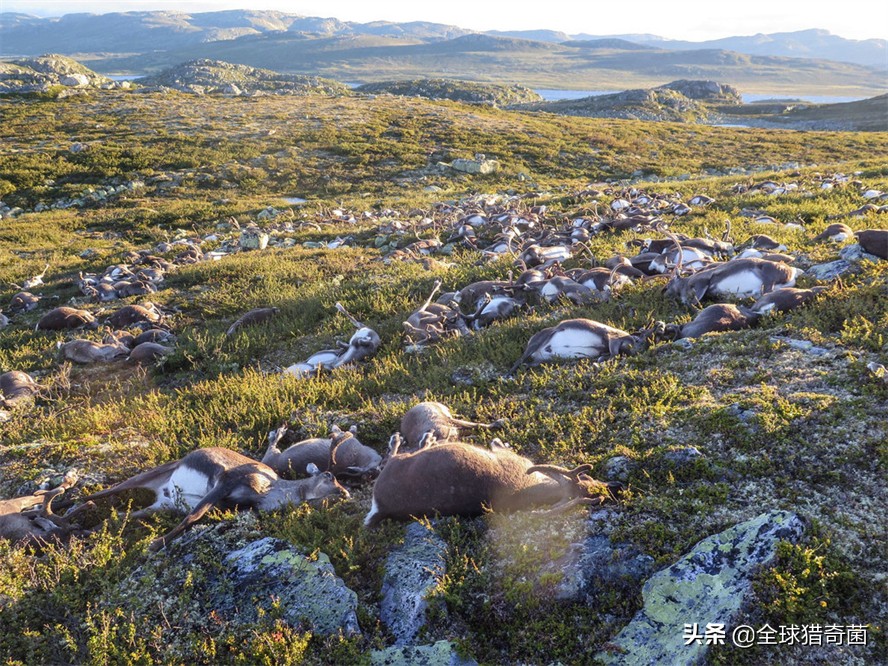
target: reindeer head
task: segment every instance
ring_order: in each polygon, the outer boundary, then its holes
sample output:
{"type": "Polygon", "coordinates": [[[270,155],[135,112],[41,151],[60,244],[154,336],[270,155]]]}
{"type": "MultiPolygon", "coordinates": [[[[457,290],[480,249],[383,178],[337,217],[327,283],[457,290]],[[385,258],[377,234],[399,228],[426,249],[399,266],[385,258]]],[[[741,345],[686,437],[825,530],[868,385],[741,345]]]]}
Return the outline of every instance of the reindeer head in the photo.
{"type": "Polygon", "coordinates": [[[609,499],[616,499],[624,487],[618,483],[606,483],[598,481],[588,475],[592,468],[590,464],[583,464],[571,470],[554,465],[534,465],[527,469],[527,474],[538,472],[547,476],[558,483],[562,494],[562,499],[550,508],[548,512],[559,513],[579,505],[587,505],[596,506],[602,504],[609,499]]]}

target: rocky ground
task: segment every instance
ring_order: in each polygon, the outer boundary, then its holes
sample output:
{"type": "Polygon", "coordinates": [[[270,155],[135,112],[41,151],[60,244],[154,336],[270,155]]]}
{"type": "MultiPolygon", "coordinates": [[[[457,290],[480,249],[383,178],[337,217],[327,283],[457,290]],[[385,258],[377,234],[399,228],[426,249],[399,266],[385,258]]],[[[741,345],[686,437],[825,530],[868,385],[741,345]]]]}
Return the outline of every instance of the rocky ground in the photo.
{"type": "MultiPolygon", "coordinates": [[[[468,419],[505,422],[497,435],[534,461],[572,466],[589,462],[595,476],[628,486],[619,502],[552,516],[530,512],[363,527],[371,487],[355,487],[349,501],[256,514],[215,511],[168,550],[152,554],[146,546],[181,518],[167,513],[135,521],[101,506],[83,525],[95,531],[38,550],[0,541],[0,651],[10,663],[647,663],[665,653],[682,663],[880,663],[885,658],[885,482],[887,385],[878,367],[888,364],[888,262],[862,252],[855,240],[814,240],[830,224],[885,230],[886,134],[777,132],[525,114],[416,99],[217,97],[155,92],[93,91],[71,99],[6,98],[0,155],[0,304],[11,322],[0,331],[0,370],[26,370],[43,386],[34,399],[1,409],[0,497],[9,498],[56,485],[75,467],[81,476],[70,501],[203,446],[225,446],[258,458],[269,431],[287,420],[300,438],[355,424],[362,442],[383,453],[405,410],[420,400],[440,400],[468,419]],[[526,236],[583,234],[562,265],[583,268],[638,249],[626,243],[664,237],[649,224],[655,219],[688,236],[772,237],[786,247],[803,287],[829,287],[805,308],[765,318],[754,328],[653,345],[636,355],[598,363],[589,360],[508,371],[534,333],[565,319],[585,316],[633,332],[654,320],[687,323],[697,311],[662,294],[662,280],[638,280],[607,301],[544,303],[482,330],[421,347],[406,344],[402,324],[441,280],[448,291],[521,271],[511,253],[483,253],[509,224],[526,236]],[[60,359],[57,345],[79,337],[99,342],[105,330],[34,331],[39,319],[58,304],[85,309],[103,323],[125,306],[154,302],[178,340],[156,363],[113,362],[85,365],[60,359]],[[337,302],[381,335],[377,354],[355,366],[300,379],[279,372],[355,331],[334,307],[337,302]],[[96,302],[79,287],[84,275],[137,261],[142,250],[165,268],[152,293],[96,302]],[[786,640],[742,649],[730,645],[731,632],[739,625],[820,628],[821,645],[786,640]],[[725,623],[728,644],[682,646],[688,624],[725,623]],[[225,335],[239,315],[258,306],[280,309],[267,323],[225,335]],[[867,645],[826,642],[826,627],[866,626],[867,645]],[[43,270],[34,311],[10,312],[10,301],[43,270]],[[452,168],[478,153],[498,165],[489,174],[452,168]],[[476,215],[474,242],[463,227],[476,215]]],[[[486,446],[483,432],[468,439],[486,446]]]]}

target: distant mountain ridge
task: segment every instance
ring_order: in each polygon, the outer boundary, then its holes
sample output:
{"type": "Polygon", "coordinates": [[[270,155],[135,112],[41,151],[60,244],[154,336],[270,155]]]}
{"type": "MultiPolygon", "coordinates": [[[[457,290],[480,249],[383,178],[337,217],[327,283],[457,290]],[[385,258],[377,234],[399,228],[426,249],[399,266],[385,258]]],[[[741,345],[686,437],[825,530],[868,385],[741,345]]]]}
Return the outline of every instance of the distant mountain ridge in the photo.
{"type": "MultiPolygon", "coordinates": [[[[71,53],[128,53],[189,48],[198,44],[275,33],[297,33],[319,37],[335,37],[365,35],[414,39],[427,42],[442,41],[483,33],[451,25],[419,21],[401,23],[378,21],[364,23],[344,21],[331,17],[311,17],[278,11],[238,9],[221,11],[193,13],[170,11],[150,11],[97,14],[67,14],[61,17],[43,18],[12,12],[0,13],[0,55],[35,55],[46,52],[71,53]]],[[[888,39],[849,40],[821,29],[731,37],[700,42],[673,40],[650,34],[593,35],[587,33],[569,34],[557,30],[538,29],[521,31],[488,31],[485,35],[551,44],[608,40],[622,40],[643,46],[675,51],[719,49],[752,55],[809,58],[853,63],[888,70],[888,39]]]]}

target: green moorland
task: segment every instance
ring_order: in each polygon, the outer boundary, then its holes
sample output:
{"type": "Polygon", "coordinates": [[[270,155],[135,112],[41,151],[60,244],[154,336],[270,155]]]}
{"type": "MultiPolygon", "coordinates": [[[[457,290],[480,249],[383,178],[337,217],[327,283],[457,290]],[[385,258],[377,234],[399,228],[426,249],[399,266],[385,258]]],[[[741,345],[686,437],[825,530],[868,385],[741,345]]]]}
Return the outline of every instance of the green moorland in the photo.
{"type": "MultiPolygon", "coordinates": [[[[607,206],[613,195],[585,196],[590,183],[628,183],[651,192],[713,196],[715,204],[669,222],[688,235],[720,232],[730,219],[735,240],[765,232],[787,245],[803,267],[837,258],[837,248],[811,240],[836,216],[860,207],[863,188],[888,189],[888,133],[805,133],[564,117],[403,98],[223,98],[107,91],[60,99],[28,97],[0,99],[0,200],[26,212],[0,221],[0,304],[6,305],[20,283],[48,265],[42,303],[84,303],[74,283],[79,271],[101,271],[128,251],[154,247],[159,241],[212,234],[232,217],[264,226],[289,220],[289,244],[177,268],[150,299],[165,310],[179,339],[176,352],[153,369],[125,365],[75,366],[57,361],[56,343],[75,334],[34,332],[34,323],[50,306],[17,316],[0,334],[0,370],[27,370],[48,387],[31,408],[13,410],[0,431],[0,498],[73,467],[81,469],[83,490],[93,491],[200,447],[217,445],[260,456],[267,432],[287,418],[306,436],[326,434],[332,424],[358,424],[360,440],[382,452],[406,408],[421,399],[441,400],[462,415],[479,420],[507,419],[500,437],[537,462],[594,464],[597,477],[615,454],[630,459],[629,490],[609,514],[613,539],[632,544],[666,567],[704,537],[772,508],[796,511],[809,523],[802,542],[783,545],[771,567],[759,572],[741,620],[748,624],[871,624],[867,648],[779,646],[742,651],[719,646],[707,658],[717,664],[878,662],[885,657],[886,486],[888,385],[866,369],[869,362],[888,364],[888,262],[862,262],[815,303],[744,331],[706,336],[688,348],[665,343],[614,362],[555,364],[505,375],[533,333],[564,318],[588,317],[632,331],[654,318],[684,323],[694,311],[664,297],[658,282],[633,284],[612,301],[584,308],[561,303],[413,354],[405,350],[401,322],[426,298],[436,277],[450,290],[480,279],[504,278],[513,267],[509,258],[480,263],[478,252],[460,248],[431,262],[381,262],[382,249],[449,233],[439,204],[485,194],[514,209],[546,204],[545,223],[557,225],[607,206]],[[352,332],[333,306],[338,301],[381,334],[382,349],[360,366],[301,381],[275,372],[352,332]],[[259,306],[279,306],[278,318],[229,339],[224,332],[240,312],[259,306]],[[480,152],[501,161],[501,171],[480,177],[436,165],[480,152]],[[770,179],[800,186],[786,194],[734,193],[733,186],[770,179]],[[379,226],[397,219],[409,230],[427,216],[443,224],[398,237],[379,233],[379,226]],[[754,222],[738,213],[745,208],[761,209],[781,222],[804,222],[805,231],[754,222]],[[818,178],[839,172],[857,181],[821,190],[818,178]],[[703,455],[678,465],[668,453],[692,445],[703,455]],[[351,246],[328,250],[319,244],[351,235],[351,246]],[[816,356],[794,341],[807,341],[824,351],[816,356]],[[294,207],[282,198],[297,196],[308,202],[294,207]],[[270,206],[283,214],[259,217],[270,206]]],[[[146,547],[179,519],[164,513],[139,522],[110,518],[89,535],[38,554],[0,541],[0,659],[5,664],[367,663],[369,651],[392,643],[379,618],[381,571],[387,553],[404,538],[403,525],[387,524],[372,534],[361,527],[371,491],[364,489],[331,508],[303,507],[256,516],[261,532],[328,555],[338,575],[357,593],[362,637],[322,637],[268,615],[240,630],[212,619],[212,609],[190,609],[192,578],[167,607],[118,607],[122,582],[142,565],[164,559],[146,547]],[[196,628],[188,612],[211,617],[196,628]]],[[[551,592],[558,573],[541,573],[584,517],[580,511],[523,526],[507,516],[440,520],[435,528],[448,544],[447,567],[432,595],[424,642],[450,638],[481,663],[588,663],[641,606],[639,584],[598,596],[594,604],[555,601],[551,592]]],[[[595,236],[568,267],[608,258],[640,234],[627,231],[595,236]]],[[[888,228],[888,219],[871,212],[864,218],[844,220],[855,228],[888,228]]],[[[211,525],[232,517],[216,511],[203,520],[211,525]]]]}

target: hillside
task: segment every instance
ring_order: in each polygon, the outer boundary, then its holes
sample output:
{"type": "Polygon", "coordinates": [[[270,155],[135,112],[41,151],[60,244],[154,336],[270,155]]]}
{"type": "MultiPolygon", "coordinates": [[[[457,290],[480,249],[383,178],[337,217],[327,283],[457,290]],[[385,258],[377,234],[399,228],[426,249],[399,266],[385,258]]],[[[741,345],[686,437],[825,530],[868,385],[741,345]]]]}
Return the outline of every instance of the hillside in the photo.
{"type": "Polygon", "coordinates": [[[443,79],[418,79],[414,80],[393,81],[365,84],[354,88],[355,92],[367,94],[377,94],[381,93],[404,96],[415,96],[435,100],[447,100],[470,103],[488,104],[501,106],[538,101],[542,98],[532,91],[522,86],[509,86],[443,79]]]}
{"type": "Polygon", "coordinates": [[[628,90],[620,93],[593,96],[571,100],[517,104],[512,107],[517,110],[542,111],[565,115],[653,121],[705,123],[713,121],[716,116],[714,105],[729,110],[742,101],[737,89],[711,81],[698,81],[680,80],[651,89],[628,90]]]}
{"type": "Polygon", "coordinates": [[[881,132],[888,131],[888,95],[881,95],[868,99],[845,103],[829,104],[815,104],[786,102],[782,103],[766,102],[726,107],[717,106],[715,110],[722,116],[722,122],[741,124],[749,126],[768,128],[786,128],[799,130],[854,131],[870,131],[881,132]]]}
{"type": "Polygon", "coordinates": [[[79,90],[98,87],[111,88],[118,86],[109,79],[91,70],[73,59],[56,54],[48,54],[36,57],[19,58],[0,63],[0,94],[13,93],[45,93],[54,89],[79,90]]]}
{"type": "Polygon", "coordinates": [[[263,93],[274,94],[314,94],[343,95],[349,92],[348,87],[336,81],[310,76],[287,74],[214,60],[194,60],[139,80],[139,85],[149,87],[156,86],[169,88],[183,92],[202,94],[206,93],[245,94],[263,93]]]}
{"type": "Polygon", "coordinates": [[[380,21],[365,24],[276,12],[233,10],[190,14],[178,12],[131,12],[99,15],[73,14],[51,20],[10,13],[0,14],[0,47],[4,54],[16,55],[46,52],[75,53],[94,70],[107,74],[140,75],[159,71],[189,60],[210,59],[281,71],[363,83],[402,79],[447,78],[546,88],[593,90],[655,87],[665,81],[683,78],[723,81],[749,94],[870,96],[884,92],[885,44],[878,40],[857,43],[818,31],[682,45],[645,35],[627,35],[615,37],[569,36],[547,31],[479,34],[453,26],[424,22],[395,23],[380,21]],[[761,45],[768,43],[776,45],[773,51],[761,45]]]}
{"type": "MultiPolygon", "coordinates": [[[[70,519],[80,530],[63,543],[15,545],[0,537],[0,655],[19,664],[417,663],[549,664],[560,663],[787,664],[880,663],[885,649],[887,503],[888,261],[866,253],[854,237],[835,242],[817,237],[838,221],[855,231],[888,229],[888,133],[798,132],[529,114],[476,105],[395,96],[236,96],[91,89],[76,98],[0,98],[0,372],[25,371],[40,385],[0,401],[0,498],[7,500],[67,486],[52,506],[58,518],[72,502],[203,448],[226,447],[256,461],[269,445],[269,433],[287,423],[286,442],[350,432],[381,457],[409,407],[438,400],[466,419],[498,427],[460,433],[483,459],[526,455],[549,498],[590,483],[597,493],[555,503],[535,491],[537,509],[366,526],[374,476],[345,469],[351,496],[305,502],[253,512],[214,507],[175,542],[153,542],[183,520],[174,510],[133,515],[153,498],[147,487],[85,508],[70,519]],[[542,269],[548,252],[564,271],[600,266],[617,254],[634,258],[649,240],[671,245],[664,231],[734,248],[786,246],[782,259],[746,259],[765,273],[799,268],[797,288],[824,287],[804,307],[748,319],[747,327],[672,340],[701,310],[664,292],[665,278],[634,279],[595,297],[545,295],[566,276],[523,275],[522,263],[542,269]],[[856,626],[845,642],[682,645],[687,624],[717,621],[737,628],[856,626]],[[443,329],[473,312],[491,280],[528,299],[509,319],[472,319],[470,334],[415,335],[424,318],[410,316],[429,299],[443,329]],[[581,317],[639,336],[604,353],[600,333],[582,336],[586,358],[576,358],[575,339],[547,338],[549,349],[575,358],[515,365],[545,329],[581,317]],[[145,330],[165,343],[116,360],[86,364],[70,351],[99,344],[119,324],[111,352],[145,330]],[[368,340],[367,327],[380,339],[363,360],[301,375],[299,363],[368,340]],[[60,331],[36,325],[59,305],[85,310],[97,325],[60,331]],[[480,153],[500,166],[485,176],[452,168],[480,153]],[[235,322],[260,307],[266,318],[235,322]],[[612,484],[609,497],[588,476],[612,484]],[[126,295],[140,278],[147,293],[126,295]],[[20,291],[38,297],[30,311],[20,291]]],[[[454,477],[433,472],[411,484],[420,497],[454,477]]],[[[47,515],[25,517],[3,503],[3,517],[53,525],[47,515]]],[[[266,471],[252,478],[254,494],[279,481],[266,471]]],[[[207,477],[183,469],[166,490],[207,477]]],[[[720,295],[726,305],[750,306],[753,298],[720,295]]]]}

